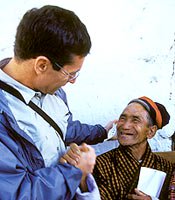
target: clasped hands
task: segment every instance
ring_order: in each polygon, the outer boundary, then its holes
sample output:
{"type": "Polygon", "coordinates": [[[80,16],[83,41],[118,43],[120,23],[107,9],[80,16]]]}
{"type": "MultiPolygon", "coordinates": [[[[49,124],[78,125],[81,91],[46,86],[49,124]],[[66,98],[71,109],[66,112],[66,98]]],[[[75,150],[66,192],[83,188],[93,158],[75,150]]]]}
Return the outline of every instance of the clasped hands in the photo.
{"type": "Polygon", "coordinates": [[[78,146],[77,144],[73,143],[71,145],[70,143],[70,148],[68,150],[60,159],[60,163],[68,163],[78,168],[82,171],[82,177],[80,185],[81,190],[84,192],[88,191],[87,185],[86,184],[86,180],[87,174],[92,173],[93,171],[96,159],[96,157],[95,150],[90,146],[84,143],[82,145],[78,146]]]}

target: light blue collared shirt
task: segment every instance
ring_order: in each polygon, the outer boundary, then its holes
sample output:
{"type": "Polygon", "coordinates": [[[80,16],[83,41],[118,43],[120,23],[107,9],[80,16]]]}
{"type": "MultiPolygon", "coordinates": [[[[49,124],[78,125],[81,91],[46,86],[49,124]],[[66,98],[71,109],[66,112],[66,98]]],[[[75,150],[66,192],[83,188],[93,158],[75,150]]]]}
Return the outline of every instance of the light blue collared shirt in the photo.
{"type": "MultiPolygon", "coordinates": [[[[32,109],[24,104],[23,102],[7,92],[3,91],[8,101],[9,106],[20,128],[24,131],[30,136],[41,153],[43,157],[46,166],[52,166],[56,164],[61,156],[65,151],[65,147],[63,142],[61,138],[56,133],[55,129],[52,128],[48,122],[47,122],[38,114],[32,109]]],[[[0,79],[6,83],[10,85],[19,91],[22,95],[24,99],[27,104],[31,101],[35,103],[47,113],[58,125],[62,131],[65,139],[65,137],[68,121],[67,123],[68,116],[69,118],[68,112],[69,112],[67,107],[61,98],[55,95],[49,95],[51,94],[44,95],[29,88],[18,82],[9,76],[0,69],[0,79]]]]}

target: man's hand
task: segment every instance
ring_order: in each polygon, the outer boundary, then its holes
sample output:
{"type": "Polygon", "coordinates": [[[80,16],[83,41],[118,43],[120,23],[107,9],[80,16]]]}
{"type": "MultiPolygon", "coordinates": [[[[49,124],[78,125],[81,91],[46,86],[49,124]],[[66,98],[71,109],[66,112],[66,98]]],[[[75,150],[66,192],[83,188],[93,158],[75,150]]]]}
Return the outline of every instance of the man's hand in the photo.
{"type": "Polygon", "coordinates": [[[114,119],[116,120],[110,121],[109,121],[105,127],[103,128],[105,128],[108,133],[109,131],[113,126],[113,124],[117,124],[118,120],[114,119]]]}
{"type": "Polygon", "coordinates": [[[106,137],[105,141],[108,140],[117,140],[118,139],[117,136],[117,124],[118,120],[112,120],[114,121],[110,121],[105,127],[105,128],[107,132],[107,139],[106,137]]]}
{"type": "Polygon", "coordinates": [[[84,192],[88,191],[87,185],[86,182],[86,178],[88,174],[93,172],[94,167],[96,159],[96,157],[95,150],[90,146],[84,143],[80,146],[79,146],[74,143],[73,142],[70,146],[70,148],[67,152],[67,153],[62,156],[60,160],[61,163],[68,163],[78,168],[82,171],[82,177],[80,186],[82,191],[84,192]]]}
{"type": "Polygon", "coordinates": [[[147,195],[141,191],[139,191],[136,187],[135,190],[135,194],[128,194],[127,198],[129,199],[140,200],[151,200],[152,198],[148,195],[147,195]]]}
{"type": "Polygon", "coordinates": [[[83,192],[87,192],[88,190],[87,184],[86,181],[87,175],[93,172],[94,167],[96,159],[96,157],[95,150],[91,147],[88,145],[84,143],[80,146],[80,149],[82,153],[81,152],[81,157],[80,162],[76,165],[75,166],[79,168],[83,173],[82,179],[81,180],[80,187],[82,191],[83,192]]]}
{"type": "Polygon", "coordinates": [[[81,152],[79,161],[75,166],[80,169],[81,169],[81,170],[85,176],[86,175],[89,173],[92,173],[93,171],[96,159],[96,157],[95,150],[90,146],[84,143],[79,147],[81,148],[79,148],[81,152]]]}
{"type": "Polygon", "coordinates": [[[90,146],[84,143],[80,146],[79,146],[74,143],[73,142],[70,146],[69,150],[60,158],[60,162],[63,163],[68,163],[74,166],[75,166],[80,169],[83,173],[83,174],[87,175],[88,173],[92,173],[94,168],[96,157],[95,150],[90,146]]]}
{"type": "Polygon", "coordinates": [[[73,143],[69,145],[71,146],[70,147],[66,153],[61,157],[59,161],[62,163],[68,163],[74,166],[79,163],[79,161],[81,153],[80,148],[77,144],[73,143]]]}

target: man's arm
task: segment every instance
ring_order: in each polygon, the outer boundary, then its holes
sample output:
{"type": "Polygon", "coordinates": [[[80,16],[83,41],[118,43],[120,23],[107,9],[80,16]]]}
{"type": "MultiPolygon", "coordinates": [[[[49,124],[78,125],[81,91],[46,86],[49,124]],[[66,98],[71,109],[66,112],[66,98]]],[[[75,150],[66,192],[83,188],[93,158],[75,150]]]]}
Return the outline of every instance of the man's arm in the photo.
{"type": "Polygon", "coordinates": [[[66,137],[66,144],[68,145],[71,143],[77,141],[75,142],[79,145],[83,142],[85,142],[90,145],[100,143],[104,141],[107,137],[107,132],[105,128],[99,124],[95,125],[90,125],[79,122],[81,121],[75,120],[77,121],[72,121],[71,117],[69,117],[67,130],[66,137]]]}
{"type": "Polygon", "coordinates": [[[68,145],[76,141],[77,144],[79,145],[85,142],[90,145],[100,143],[104,141],[104,140],[108,138],[108,132],[112,127],[114,122],[115,124],[117,120],[109,121],[105,127],[99,124],[93,125],[82,123],[78,120],[73,120],[73,116],[70,110],[68,105],[67,98],[66,94],[62,88],[61,88],[56,92],[57,96],[63,100],[67,107],[69,111],[68,125],[67,129],[66,138],[66,144],[68,145]]]}
{"type": "Polygon", "coordinates": [[[22,130],[19,127],[14,119],[12,114],[6,105],[6,99],[1,99],[0,126],[0,199],[19,199],[17,200],[25,199],[32,200],[37,199],[41,200],[50,199],[55,199],[64,200],[68,197],[73,198],[80,183],[82,176],[82,171],[79,169],[69,164],[63,164],[59,163],[53,167],[45,167],[43,158],[41,154],[29,136],[22,130]],[[2,107],[2,102],[5,104],[2,107]]]}
{"type": "Polygon", "coordinates": [[[49,199],[54,199],[65,200],[68,196],[70,199],[74,196],[82,178],[82,174],[81,170],[75,167],[68,164],[58,164],[54,167],[49,167],[45,168],[41,162],[37,155],[37,151],[33,152],[32,148],[30,148],[31,152],[30,154],[20,148],[18,140],[16,142],[1,132],[0,141],[0,189],[0,199],[16,199],[20,200],[24,198],[30,200],[38,199],[42,200],[49,199]]]}
{"type": "Polygon", "coordinates": [[[88,174],[92,173],[94,168],[96,158],[95,151],[92,147],[84,143],[80,146],[79,146],[74,143],[73,142],[70,146],[69,150],[60,158],[60,162],[63,163],[68,163],[73,165],[78,168],[82,171],[82,177],[80,185],[82,192],[87,192],[88,190],[86,182],[86,178],[88,174]]]}
{"type": "Polygon", "coordinates": [[[93,176],[91,175],[93,174],[88,174],[87,177],[86,181],[89,192],[83,192],[78,188],[76,192],[76,199],[79,200],[101,200],[101,199],[98,187],[93,176]]]}
{"type": "Polygon", "coordinates": [[[93,172],[93,170],[95,163],[96,156],[93,148],[89,146],[84,143],[80,146],[79,146],[74,143],[70,145],[70,149],[64,154],[60,160],[62,163],[68,162],[74,165],[82,170],[83,174],[80,185],[80,188],[77,189],[76,195],[76,199],[79,200],[90,200],[88,199],[95,200],[100,200],[100,194],[96,183],[91,173],[93,172]],[[89,161],[89,163],[84,166],[82,164],[87,158],[89,161]]]}

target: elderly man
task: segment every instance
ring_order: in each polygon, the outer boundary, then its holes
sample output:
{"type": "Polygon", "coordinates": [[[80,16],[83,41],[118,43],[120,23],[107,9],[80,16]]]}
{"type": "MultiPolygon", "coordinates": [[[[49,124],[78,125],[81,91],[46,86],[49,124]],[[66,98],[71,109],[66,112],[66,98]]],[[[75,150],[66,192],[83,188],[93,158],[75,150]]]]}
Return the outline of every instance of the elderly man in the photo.
{"type": "Polygon", "coordinates": [[[126,107],[120,116],[119,120],[117,124],[117,131],[119,144],[119,147],[101,155],[97,158],[95,168],[93,173],[100,191],[101,199],[104,200],[117,200],[121,199],[124,200],[129,199],[150,200],[155,198],[141,192],[136,189],[138,183],[139,175],[141,167],[144,167],[156,169],[162,171],[166,173],[166,178],[160,194],[159,198],[163,200],[168,200],[168,186],[173,169],[173,164],[156,155],[152,152],[148,143],[148,139],[150,139],[155,136],[156,131],[169,123],[170,117],[166,109],[163,105],[153,101],[147,97],[142,97],[137,99],[132,100],[126,107]]]}

